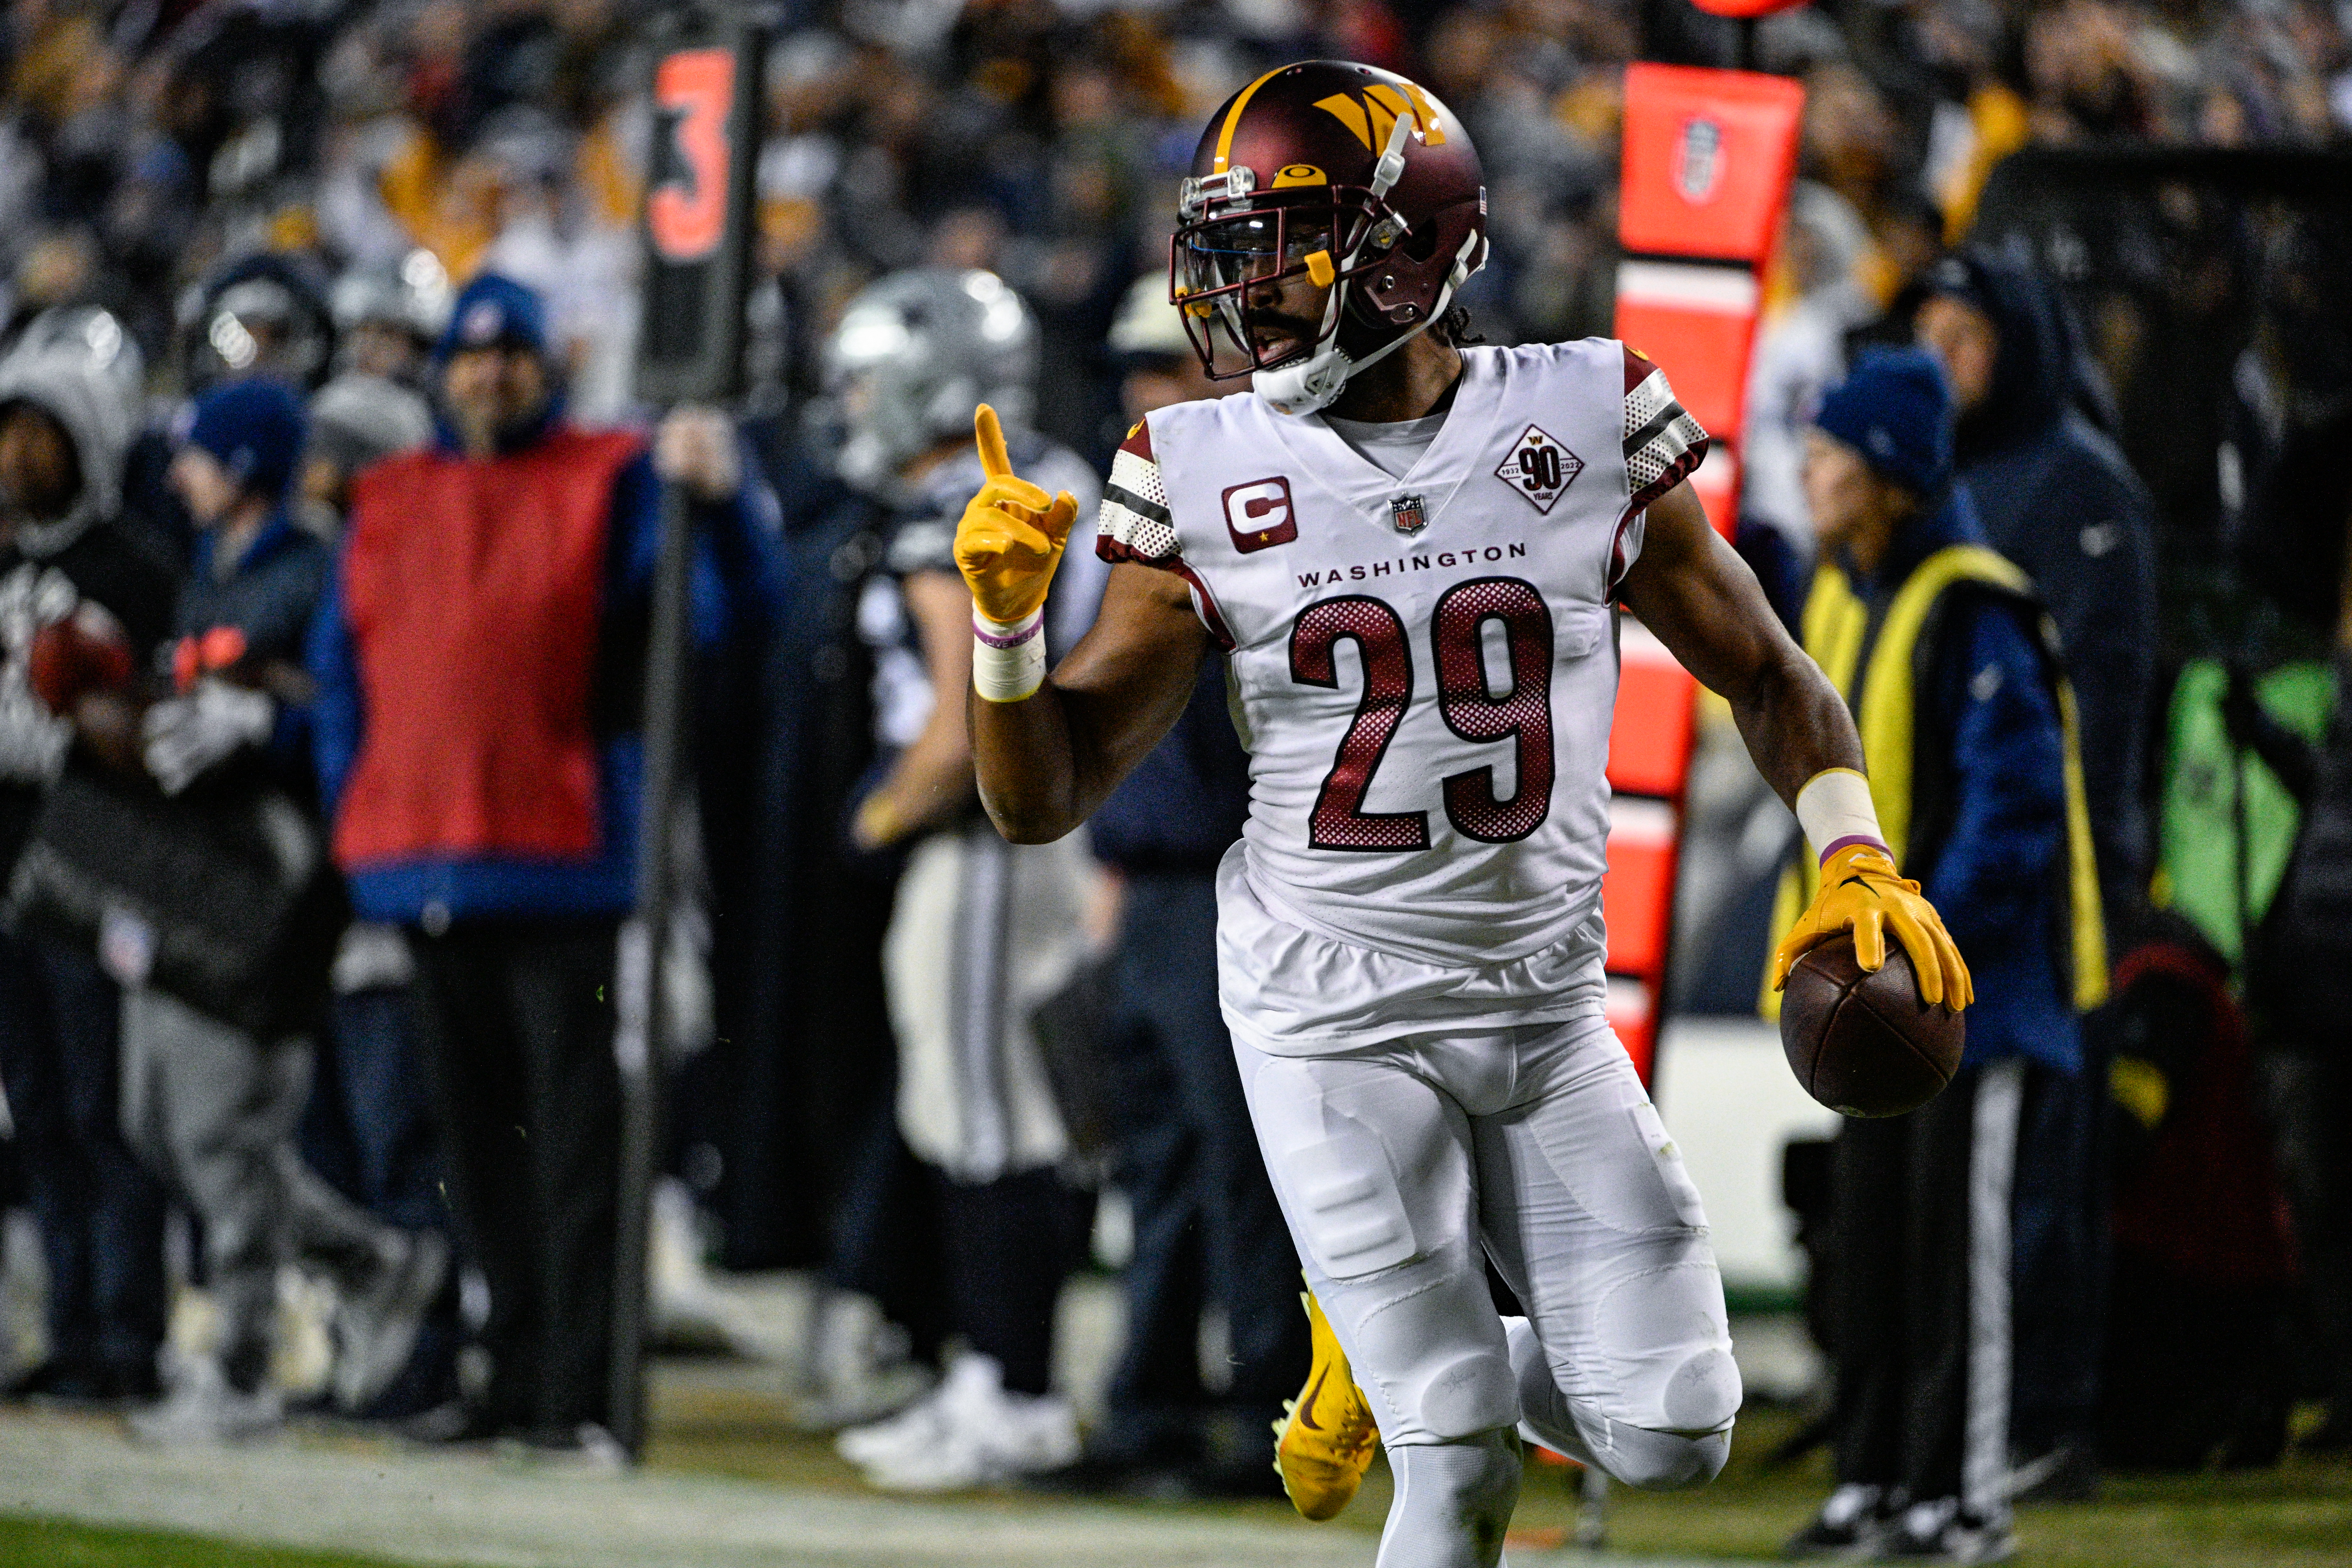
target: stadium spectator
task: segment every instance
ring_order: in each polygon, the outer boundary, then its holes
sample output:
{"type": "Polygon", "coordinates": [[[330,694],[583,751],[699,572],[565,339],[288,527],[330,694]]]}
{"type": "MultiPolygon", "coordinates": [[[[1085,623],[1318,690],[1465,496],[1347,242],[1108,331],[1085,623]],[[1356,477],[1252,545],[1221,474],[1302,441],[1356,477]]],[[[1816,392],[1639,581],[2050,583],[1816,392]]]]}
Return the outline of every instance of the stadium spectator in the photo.
{"type": "Polygon", "coordinates": [[[1826,186],[1806,179],[1793,187],[1779,268],[1788,291],[1764,316],[1749,365],[1738,545],[1783,619],[1794,627],[1814,544],[1802,485],[1803,454],[1811,415],[1823,393],[1843,373],[1846,334],[1872,320],[1878,307],[1860,280],[1862,259],[1873,245],[1867,228],[1851,205],[1826,186]]]}
{"type": "MultiPolygon", "coordinates": [[[[403,931],[387,922],[359,921],[345,930],[331,971],[331,1026],[321,1034],[299,1143],[305,1160],[339,1192],[379,1220],[410,1230],[447,1230],[450,1221],[413,1019],[414,963],[403,931]]],[[[417,249],[392,268],[347,269],[329,292],[338,338],[331,379],[310,398],[301,484],[304,521],[329,540],[340,536],[351,479],[377,460],[425,446],[434,437],[433,416],[425,394],[433,346],[445,324],[451,289],[436,258],[417,249]]],[[[455,1279],[428,1314],[409,1365],[362,1413],[395,1420],[445,1405],[456,1397],[456,1357],[462,1337],[455,1279]]]]}
{"type": "Polygon", "coordinates": [[[666,419],[652,447],[635,434],[588,435],[565,423],[541,300],[512,279],[485,274],[462,290],[436,353],[445,422],[435,447],[376,464],[355,481],[344,542],[312,639],[320,774],[356,913],[404,928],[416,963],[418,1017],[459,1232],[488,1283],[488,1387],[441,1436],[517,1435],[550,1448],[605,1455],[620,1105],[611,1000],[619,924],[635,901],[644,645],[663,482],[677,484],[704,515],[691,596],[698,634],[775,598],[772,501],[746,482],[730,426],[709,411],[681,410],[666,419]]]}
{"type": "MultiPolygon", "coordinates": [[[[1986,547],[1968,489],[1953,483],[1950,398],[1939,369],[1923,351],[1873,351],[1823,399],[1810,441],[1804,484],[1822,549],[1805,616],[1811,649],[1855,709],[1876,805],[1901,865],[1952,918],[1949,929],[1979,984],[1961,1070],[1940,1096],[1905,1118],[1842,1122],[1834,1152],[1837,1490],[1788,1548],[1793,1553],[1994,1561],[2012,1551],[2009,1520],[2010,1203],[2019,1127],[2051,1078],[2081,1071],[2078,1009],[2102,997],[2107,977],[2090,843],[2078,833],[2082,784],[2062,667],[2024,575],[1986,547]]],[[[1796,908],[1793,878],[1782,909],[1796,908]]]]}
{"type": "MultiPolygon", "coordinates": [[[[9,1393],[86,1403],[147,1399],[156,1394],[166,1310],[163,1239],[164,1193],[125,1145],[118,1116],[120,991],[89,953],[43,940],[0,935],[0,1066],[27,1205],[40,1226],[47,1280],[45,1359],[16,1378],[9,1393]]],[[[17,353],[0,365],[0,858],[15,866],[47,785],[67,768],[90,765],[75,745],[74,715],[50,713],[30,686],[28,663],[35,635],[89,605],[111,618],[142,660],[167,629],[173,576],[163,552],[121,522],[118,478],[131,419],[121,388],[89,353],[56,348],[17,353]]]]}
{"type": "Polygon", "coordinates": [[[2075,407],[2073,394],[2082,352],[2061,299],[2044,279],[2015,262],[1972,248],[1948,258],[1934,269],[1916,321],[1917,338],[1945,372],[1957,411],[1955,471],[1974,500],[1988,542],[2026,572],[2055,621],[2078,698],[2081,752],[2105,910],[2111,925],[2122,927],[2144,900],[2150,861],[2143,781],[2156,655],[2147,632],[2156,624],[2154,516],[2147,493],[2113,440],[2075,407]]]}
{"type": "MultiPolygon", "coordinates": [[[[895,515],[879,567],[862,591],[859,624],[875,650],[874,711],[881,775],[856,806],[850,831],[859,848],[907,855],[883,954],[890,1016],[899,1050],[898,1131],[926,1168],[940,1218],[936,1289],[966,1346],[934,1393],[892,1418],[843,1433],[837,1446],[877,1488],[942,1490],[1064,1466],[1078,1454],[1075,1413],[1052,1383],[1055,1305],[1073,1260],[1076,1205],[1056,1168],[1069,1144],[1046,1074],[1033,1015],[1073,975],[1083,955],[1082,915],[1090,868],[1075,838],[1042,847],[1008,845],[980,811],[963,709],[971,677],[971,599],[950,554],[956,521],[988,473],[971,439],[973,404],[1002,404],[1010,417],[1014,460],[1093,502],[1098,483],[1080,458],[1022,428],[1036,363],[1036,327],[1024,301],[992,273],[921,268],[882,279],[853,300],[829,348],[830,375],[849,416],[840,471],[887,500],[895,515]]],[[[1056,647],[1066,648],[1091,621],[1104,571],[1073,574],[1044,609],[1056,647]]]]}
{"type": "MultiPolygon", "coordinates": [[[[2144,788],[2156,659],[2155,515],[2146,491],[2113,441],[2073,405],[2081,349],[2064,303],[2046,280],[2020,264],[1974,248],[1948,258],[1932,271],[1916,324],[1918,339],[1944,369],[1957,410],[1956,463],[1991,545],[2026,572],[2055,623],[2077,700],[2081,763],[2107,930],[2132,931],[2145,905],[2150,858],[2144,788]]],[[[2085,1071],[2051,1083],[2020,1135],[2015,1279],[2020,1303],[2012,1444],[2023,1464],[2039,1467],[2041,1489],[2088,1490],[2096,1440],[2103,1281],[2107,1273],[2102,1152],[2109,1047],[2097,1019],[2085,1029],[2085,1071]]]]}
{"type": "Polygon", "coordinates": [[[425,446],[434,435],[430,408],[421,396],[394,381],[361,371],[339,374],[311,398],[309,409],[311,438],[305,453],[301,486],[304,501],[323,510],[322,530],[339,526],[352,479],[377,460],[425,446]]]}
{"type": "MultiPolygon", "coordinates": [[[[2336,635],[2335,660],[2339,696],[2324,738],[2316,747],[2295,748],[2305,753],[2284,773],[2305,809],[2294,848],[2265,927],[2252,983],[2253,1002],[2263,1013],[2271,1048],[2269,1110],[2294,1219],[2309,1331],[2308,1374],[2328,1414],[2302,1441],[2306,1449],[2336,1452],[2352,1447],[2352,1050],[2347,1050],[2346,1025],[2352,1013],[2352,706],[2340,696],[2352,671],[2352,578],[2346,578],[2336,635]]],[[[2233,736],[2263,724],[2248,696],[2231,721],[2233,736]]],[[[2263,747],[2265,761],[2284,748],[2263,747]]]]}
{"type": "MultiPolygon", "coordinates": [[[[204,1221],[209,1284],[221,1318],[215,1350],[180,1374],[168,1400],[133,1418],[133,1430],[147,1441],[170,1444],[232,1441],[260,1435],[283,1421],[283,1404],[270,1376],[281,1266],[310,1264],[335,1279],[340,1292],[335,1394],[345,1409],[364,1409],[404,1366],[425,1310],[441,1289],[447,1269],[447,1245],[436,1231],[404,1232],[372,1221],[325,1185],[301,1161],[291,1142],[308,1100],[313,1041],[302,1036],[258,1038],[157,989],[131,988],[123,998],[123,1124],[135,1147],[204,1221]]],[[[306,434],[299,401],[282,383],[252,378],[215,389],[198,400],[189,437],[173,462],[171,479],[201,531],[174,618],[180,692],[148,709],[142,722],[143,765],[167,795],[181,796],[204,779],[233,790],[254,779],[307,799],[310,767],[300,744],[299,656],[327,566],[327,547],[293,524],[288,508],[306,434]],[[257,755],[243,781],[228,775],[257,755]]]]}
{"type": "MultiPolygon", "coordinates": [[[[1173,1487],[1202,1495],[1275,1495],[1279,1482],[1265,1460],[1264,1436],[1303,1378],[1308,1357],[1307,1320],[1297,1308],[1297,1257],[1258,1150],[1215,990],[1215,868],[1239,835],[1248,809],[1248,767],[1227,715],[1223,659],[1204,660],[1190,701],[1172,731],[1089,821],[1093,850],[1119,875],[1121,900],[1114,961],[1118,1000],[1108,1059],[1117,1064],[1118,1150],[1111,1178],[1129,1198],[1134,1242],[1123,1279],[1127,1336],[1107,1389],[1105,1412],[1077,1465],[1038,1479],[1076,1490],[1173,1487]],[[1228,1351],[1226,1384],[1213,1394],[1202,1388],[1200,1345],[1202,1308],[1212,1302],[1223,1308],[1228,1351]]],[[[1130,422],[1171,403],[1221,395],[1194,354],[1160,272],[1134,283],[1108,343],[1123,365],[1124,412],[1130,422]]]]}

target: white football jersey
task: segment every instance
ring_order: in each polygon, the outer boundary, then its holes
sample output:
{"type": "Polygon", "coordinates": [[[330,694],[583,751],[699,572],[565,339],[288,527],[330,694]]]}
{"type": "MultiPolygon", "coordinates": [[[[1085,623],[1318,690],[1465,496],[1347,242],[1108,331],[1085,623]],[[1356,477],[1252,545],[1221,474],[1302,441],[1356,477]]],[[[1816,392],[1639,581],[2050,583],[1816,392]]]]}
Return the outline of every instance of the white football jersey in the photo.
{"type": "Polygon", "coordinates": [[[1610,601],[1638,550],[1642,510],[1697,467],[1707,441],[1653,364],[1609,339],[1564,344],[1469,349],[1454,404],[1433,444],[1400,479],[1359,455],[1318,416],[1283,416],[1252,393],[1176,405],[1149,415],[1118,452],[1102,508],[1097,553],[1181,573],[1210,632],[1228,651],[1235,726],[1252,758],[1252,803],[1244,840],[1220,882],[1225,1002],[1261,1048],[1325,1049],[1432,1022],[1557,1016],[1544,1002],[1572,973],[1585,976],[1576,1007],[1599,1009],[1600,896],[1608,826],[1607,750],[1618,675],[1610,601]],[[1276,955],[1286,930],[1344,944],[1350,952],[1276,955]]]}

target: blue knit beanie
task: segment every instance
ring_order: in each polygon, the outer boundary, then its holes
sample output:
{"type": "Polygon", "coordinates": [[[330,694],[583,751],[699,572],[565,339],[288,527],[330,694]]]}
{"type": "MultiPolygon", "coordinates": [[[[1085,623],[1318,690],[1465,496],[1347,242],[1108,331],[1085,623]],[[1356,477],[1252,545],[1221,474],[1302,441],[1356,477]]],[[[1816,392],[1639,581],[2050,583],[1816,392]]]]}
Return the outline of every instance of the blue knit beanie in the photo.
{"type": "Polygon", "coordinates": [[[300,401],[289,387],[271,378],[253,377],[216,386],[197,398],[186,441],[210,454],[243,489],[276,503],[283,501],[292,486],[307,439],[307,419],[300,401]]]}
{"type": "Polygon", "coordinates": [[[549,343],[544,303],[537,291],[508,277],[486,272],[475,278],[456,297],[447,323],[435,351],[436,363],[444,363],[458,352],[494,346],[519,348],[544,356],[549,343]]]}
{"type": "Polygon", "coordinates": [[[1913,347],[1866,350],[1843,382],[1827,392],[1813,423],[1822,430],[1855,449],[1876,474],[1925,498],[1939,493],[1950,478],[1954,447],[1950,395],[1939,366],[1926,351],[1913,347]]]}

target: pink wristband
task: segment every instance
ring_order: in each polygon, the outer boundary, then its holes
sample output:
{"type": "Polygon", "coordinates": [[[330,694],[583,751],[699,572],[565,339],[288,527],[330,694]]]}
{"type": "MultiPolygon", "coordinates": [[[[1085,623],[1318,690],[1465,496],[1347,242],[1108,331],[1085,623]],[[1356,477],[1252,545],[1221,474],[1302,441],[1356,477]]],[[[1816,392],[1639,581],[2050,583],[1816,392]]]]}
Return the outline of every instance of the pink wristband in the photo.
{"type": "Polygon", "coordinates": [[[1009,649],[1018,647],[1039,635],[1042,630],[1042,609],[1008,631],[1005,625],[974,614],[973,628],[975,637],[982,645],[997,649],[1009,649]]]}
{"type": "Polygon", "coordinates": [[[1880,839],[1865,835],[1849,835],[1834,840],[1820,850],[1819,862],[1824,866],[1834,854],[1846,847],[1855,846],[1866,846],[1878,849],[1885,854],[1888,848],[1880,839]]]}

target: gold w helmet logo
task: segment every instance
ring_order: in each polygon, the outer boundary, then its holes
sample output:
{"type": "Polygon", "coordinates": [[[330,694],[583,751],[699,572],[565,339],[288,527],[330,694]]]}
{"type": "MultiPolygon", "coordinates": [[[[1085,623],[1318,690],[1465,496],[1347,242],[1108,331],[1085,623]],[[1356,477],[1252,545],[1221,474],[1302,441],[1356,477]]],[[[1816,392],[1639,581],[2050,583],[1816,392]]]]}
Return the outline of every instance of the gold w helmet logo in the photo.
{"type": "Polygon", "coordinates": [[[1397,120],[1410,115],[1413,129],[1429,147],[1444,145],[1446,141],[1434,107],[1417,85],[1404,82],[1395,85],[1378,83],[1366,87],[1360,99],[1349,93],[1338,93],[1318,100],[1316,105],[1341,121],[1368,150],[1377,153],[1384,150],[1397,120]]]}

